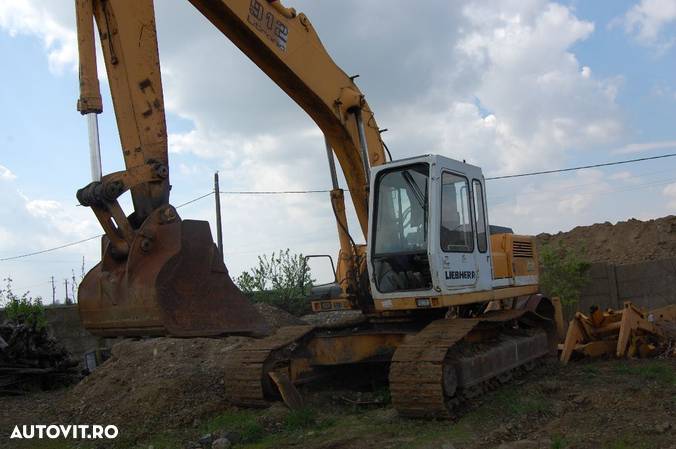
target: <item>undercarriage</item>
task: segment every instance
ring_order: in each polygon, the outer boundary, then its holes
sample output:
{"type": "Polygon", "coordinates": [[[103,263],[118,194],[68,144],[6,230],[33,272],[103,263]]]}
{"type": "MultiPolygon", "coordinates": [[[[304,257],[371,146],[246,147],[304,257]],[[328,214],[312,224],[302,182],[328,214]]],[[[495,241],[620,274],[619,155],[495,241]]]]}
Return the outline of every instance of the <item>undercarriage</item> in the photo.
{"type": "Polygon", "coordinates": [[[263,407],[280,398],[292,408],[302,406],[303,401],[297,386],[317,379],[341,366],[352,365],[367,377],[371,371],[365,367],[375,363],[386,364],[389,368],[388,382],[393,405],[403,417],[453,418],[467,405],[487,391],[510,381],[514,374],[533,369],[537,361],[554,350],[556,340],[553,308],[548,299],[535,295],[516,302],[520,307],[491,311],[467,318],[449,317],[425,321],[378,322],[370,320],[359,326],[329,329],[310,326],[292,326],[279,329],[274,335],[242,347],[229,358],[226,368],[225,386],[228,399],[234,404],[249,407],[263,407]]]}

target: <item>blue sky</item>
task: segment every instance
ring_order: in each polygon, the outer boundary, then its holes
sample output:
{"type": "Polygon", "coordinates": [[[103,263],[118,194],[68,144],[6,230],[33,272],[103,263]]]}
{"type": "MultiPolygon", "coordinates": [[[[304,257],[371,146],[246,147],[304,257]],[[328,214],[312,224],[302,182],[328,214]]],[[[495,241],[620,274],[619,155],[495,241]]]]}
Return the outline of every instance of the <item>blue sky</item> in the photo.
{"type": "MultiPolygon", "coordinates": [[[[434,152],[481,165],[487,175],[518,173],[676,152],[676,0],[592,1],[497,0],[493,1],[420,2],[411,21],[409,2],[393,1],[383,10],[381,2],[351,0],[343,4],[305,0],[286,1],[309,15],[332,56],[349,73],[360,73],[359,82],[377,116],[395,158],[434,152]]],[[[186,1],[160,0],[156,2],[170,144],[173,204],[179,204],[211,190],[213,171],[220,170],[224,190],[322,189],[330,187],[321,134],[304,113],[198,14],[186,1]]],[[[89,182],[86,125],[74,106],[78,95],[72,1],[0,0],[0,52],[3,56],[0,84],[0,197],[0,259],[87,238],[101,232],[90,210],[76,206],[75,191],[89,182]]],[[[676,158],[605,169],[490,183],[487,187],[491,222],[512,226],[521,233],[556,232],[596,222],[655,218],[673,213],[676,202],[676,158]]],[[[257,255],[286,247],[307,253],[335,253],[338,247],[327,197],[320,194],[303,197],[223,197],[226,259],[233,275],[253,265],[257,255]]],[[[79,273],[83,256],[87,270],[98,258],[97,243],[91,242],[56,252],[0,263],[0,277],[13,276],[17,288],[51,299],[50,276],[58,281],[57,299],[63,299],[63,279],[79,273]]],[[[104,173],[120,170],[122,162],[112,109],[103,78],[104,112],[100,117],[104,173]]],[[[183,217],[213,220],[213,197],[181,209],[183,217]]]]}

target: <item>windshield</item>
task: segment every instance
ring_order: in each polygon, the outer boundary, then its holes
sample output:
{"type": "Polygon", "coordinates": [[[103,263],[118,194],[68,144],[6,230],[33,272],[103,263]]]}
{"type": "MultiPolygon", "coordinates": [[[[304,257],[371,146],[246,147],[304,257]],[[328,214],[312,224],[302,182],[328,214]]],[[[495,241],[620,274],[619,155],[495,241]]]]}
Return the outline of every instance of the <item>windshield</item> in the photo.
{"type": "Polygon", "coordinates": [[[428,189],[428,177],[429,169],[427,164],[417,164],[382,173],[378,179],[376,196],[377,202],[375,206],[376,215],[375,242],[374,252],[376,256],[380,255],[426,251],[427,247],[428,189]]]}

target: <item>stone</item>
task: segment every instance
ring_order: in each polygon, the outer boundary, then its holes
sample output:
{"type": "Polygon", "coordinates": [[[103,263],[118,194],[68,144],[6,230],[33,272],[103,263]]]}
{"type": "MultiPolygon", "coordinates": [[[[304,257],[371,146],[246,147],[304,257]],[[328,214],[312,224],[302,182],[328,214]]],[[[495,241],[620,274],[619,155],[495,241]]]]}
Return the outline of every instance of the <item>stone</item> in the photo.
{"type": "Polygon", "coordinates": [[[199,438],[198,442],[201,446],[205,448],[209,448],[211,445],[213,441],[213,435],[209,433],[210,434],[206,434],[199,438]]]}
{"type": "Polygon", "coordinates": [[[229,449],[232,445],[231,441],[226,438],[219,438],[212,442],[211,449],[229,449]]]}
{"type": "Polygon", "coordinates": [[[672,427],[671,423],[667,422],[663,422],[665,423],[657,424],[655,427],[656,432],[661,434],[666,432],[672,427]]]}
{"type": "Polygon", "coordinates": [[[573,398],[573,403],[577,405],[583,405],[587,403],[588,402],[588,398],[582,395],[579,395],[573,398]]]}
{"type": "Polygon", "coordinates": [[[224,438],[228,440],[233,444],[237,444],[241,442],[242,440],[242,436],[239,432],[226,430],[219,433],[220,437],[220,438],[224,438]]]}

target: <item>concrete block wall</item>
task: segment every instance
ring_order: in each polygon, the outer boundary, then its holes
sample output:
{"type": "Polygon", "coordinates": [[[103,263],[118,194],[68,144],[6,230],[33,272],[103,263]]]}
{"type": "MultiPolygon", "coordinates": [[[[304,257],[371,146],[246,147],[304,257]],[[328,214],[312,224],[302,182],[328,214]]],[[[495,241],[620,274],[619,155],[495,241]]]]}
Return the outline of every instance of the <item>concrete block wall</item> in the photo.
{"type": "Polygon", "coordinates": [[[578,304],[566,307],[565,314],[567,319],[571,319],[576,310],[586,314],[593,305],[605,309],[609,308],[618,309],[622,307],[625,301],[630,301],[640,307],[649,310],[676,303],[676,259],[667,259],[626,265],[592,264],[590,271],[590,284],[582,291],[580,300],[578,304]]]}

